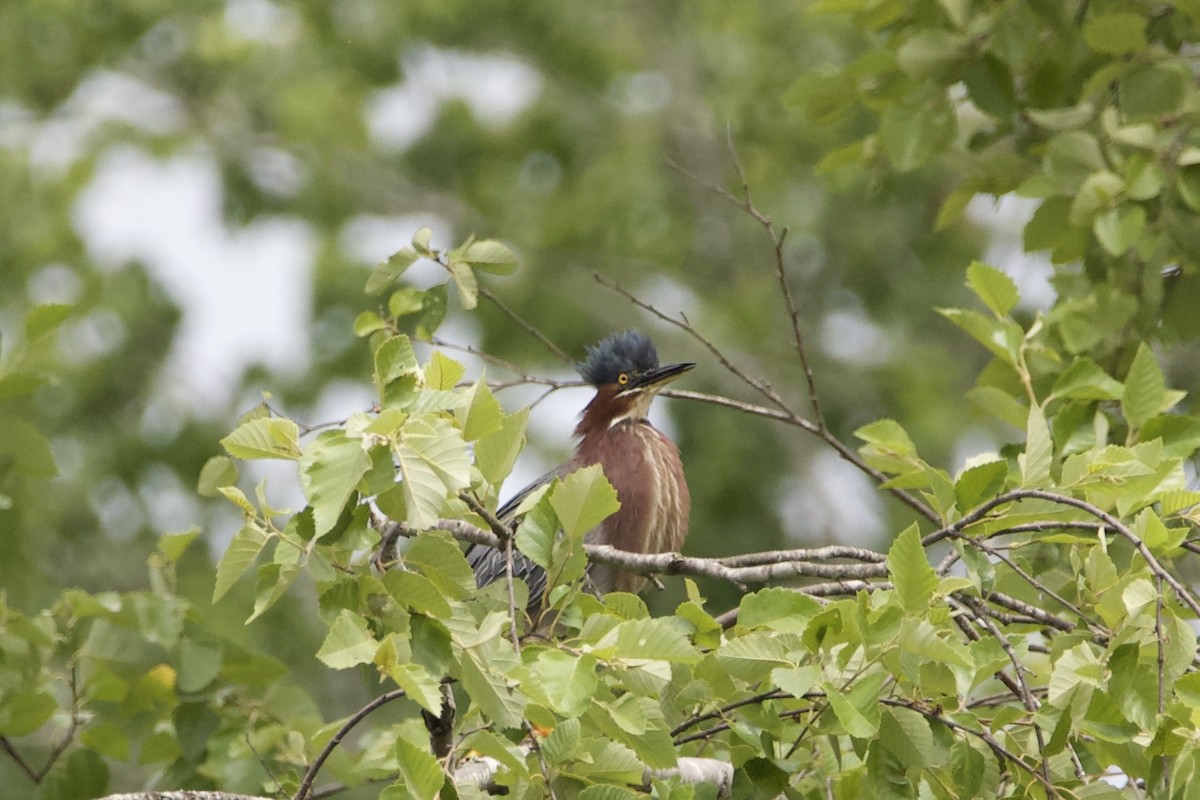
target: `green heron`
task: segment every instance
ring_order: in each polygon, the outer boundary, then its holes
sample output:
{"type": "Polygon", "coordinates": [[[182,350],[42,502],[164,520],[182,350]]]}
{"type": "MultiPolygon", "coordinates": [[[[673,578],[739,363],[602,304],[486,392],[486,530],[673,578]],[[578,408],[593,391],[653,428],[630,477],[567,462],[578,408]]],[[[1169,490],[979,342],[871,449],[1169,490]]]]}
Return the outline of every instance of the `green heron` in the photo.
{"type": "MultiPolygon", "coordinates": [[[[583,537],[586,543],[610,545],[617,549],[637,553],[678,552],[689,527],[690,497],[677,446],[648,422],[647,415],[654,396],[667,384],[696,366],[693,362],[660,366],[657,352],[648,338],[632,330],[610,336],[587,350],[587,359],[577,366],[582,377],[596,388],[596,394],[583,411],[574,433],[579,439],[573,457],[516,494],[496,512],[500,520],[511,524],[522,500],[540,486],[583,467],[598,463],[617,494],[621,507],[583,537]]],[[[590,588],[597,592],[621,591],[638,592],[646,578],[594,563],[587,571],[590,588]]],[[[480,587],[503,577],[506,571],[503,552],[477,544],[466,553],[480,587]]],[[[513,575],[525,580],[530,590],[530,609],[539,607],[546,587],[545,571],[514,551],[513,575]]]]}

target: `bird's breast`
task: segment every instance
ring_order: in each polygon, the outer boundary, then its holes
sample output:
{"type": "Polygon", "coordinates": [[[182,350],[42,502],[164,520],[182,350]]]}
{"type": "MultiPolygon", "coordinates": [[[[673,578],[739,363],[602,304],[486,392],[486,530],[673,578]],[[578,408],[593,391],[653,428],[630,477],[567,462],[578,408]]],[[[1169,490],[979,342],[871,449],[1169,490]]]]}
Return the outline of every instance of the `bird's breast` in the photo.
{"type": "MultiPolygon", "coordinates": [[[[620,423],[594,442],[581,441],[582,466],[598,462],[616,491],[621,508],[587,535],[588,542],[608,544],[629,552],[650,553],[678,551],[682,546],[689,522],[690,498],[677,446],[647,422],[630,420],[620,423]]],[[[617,590],[636,591],[645,583],[644,578],[626,573],[605,570],[593,572],[593,581],[601,591],[617,590]]]]}

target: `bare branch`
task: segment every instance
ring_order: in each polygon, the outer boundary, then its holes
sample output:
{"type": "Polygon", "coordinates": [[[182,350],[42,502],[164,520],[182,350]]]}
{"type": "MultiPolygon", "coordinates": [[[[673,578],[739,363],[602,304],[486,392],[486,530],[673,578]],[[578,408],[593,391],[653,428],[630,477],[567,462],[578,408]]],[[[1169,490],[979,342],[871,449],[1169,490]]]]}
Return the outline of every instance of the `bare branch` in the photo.
{"type": "Polygon", "coordinates": [[[313,782],[317,774],[327,759],[350,731],[374,711],[392,701],[405,696],[405,692],[400,689],[395,689],[381,695],[365,705],[352,715],[335,734],[320,752],[306,771],[296,792],[291,800],[304,800],[311,791],[313,782]]]}
{"type": "Polygon", "coordinates": [[[575,361],[538,329],[519,315],[500,300],[497,296],[484,286],[479,286],[479,294],[486,298],[505,314],[546,347],[557,359],[574,368],[575,361]]]}
{"type": "MultiPolygon", "coordinates": [[[[589,560],[640,575],[654,574],[704,576],[721,580],[740,586],[798,577],[811,577],[854,582],[855,588],[866,579],[886,576],[886,567],[880,554],[866,559],[875,563],[834,564],[824,563],[831,554],[821,551],[816,558],[775,559],[779,554],[768,554],[768,562],[750,566],[728,566],[719,558],[703,558],[684,556],[676,552],[656,553],[635,553],[617,549],[609,545],[583,544],[589,560]]],[[[432,528],[449,532],[457,540],[501,549],[506,546],[498,535],[461,520],[441,519],[432,528]]],[[[420,535],[420,531],[392,521],[380,522],[379,528],[384,538],[397,534],[408,537],[420,535]]],[[[809,551],[793,551],[802,556],[809,551]]],[[[732,557],[735,562],[745,557],[732,557]]]]}
{"type": "Polygon", "coordinates": [[[967,527],[983,519],[994,509],[1005,504],[1026,499],[1039,499],[1081,510],[1103,523],[1105,527],[1120,535],[1132,544],[1156,576],[1168,584],[1179,598],[1196,616],[1200,618],[1200,602],[1194,594],[1167,570],[1162,565],[1140,538],[1127,526],[1107,512],[1092,503],[1072,497],[1038,489],[1018,489],[999,495],[986,502],[953,524],[925,536],[922,543],[926,546],[959,533],[967,527]]]}

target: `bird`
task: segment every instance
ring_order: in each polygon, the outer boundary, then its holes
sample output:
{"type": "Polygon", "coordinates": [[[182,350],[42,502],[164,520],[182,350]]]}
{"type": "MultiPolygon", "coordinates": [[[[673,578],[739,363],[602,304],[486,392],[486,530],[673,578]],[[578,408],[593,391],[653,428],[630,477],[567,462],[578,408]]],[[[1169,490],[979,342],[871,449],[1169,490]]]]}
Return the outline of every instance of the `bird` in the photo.
{"type": "MultiPolygon", "coordinates": [[[[616,549],[637,553],[679,552],[686,536],[690,517],[690,495],[677,445],[650,423],[647,417],[653,398],[668,384],[697,366],[692,361],[661,365],[655,347],[646,335],[627,329],[586,348],[586,358],[575,366],[582,378],[597,391],[582,412],[574,434],[578,441],[573,454],[567,461],[518,492],[495,512],[499,521],[515,528],[517,509],[526,497],[551,481],[597,463],[616,492],[621,507],[583,536],[585,543],[610,545],[616,549]]],[[[646,578],[594,562],[587,570],[587,585],[598,594],[619,591],[637,593],[645,584],[646,578]]],[[[479,588],[506,576],[506,557],[502,551],[483,545],[474,545],[466,552],[479,588]]],[[[513,575],[523,579],[530,589],[528,610],[540,608],[547,581],[542,569],[514,549],[513,575]]]]}

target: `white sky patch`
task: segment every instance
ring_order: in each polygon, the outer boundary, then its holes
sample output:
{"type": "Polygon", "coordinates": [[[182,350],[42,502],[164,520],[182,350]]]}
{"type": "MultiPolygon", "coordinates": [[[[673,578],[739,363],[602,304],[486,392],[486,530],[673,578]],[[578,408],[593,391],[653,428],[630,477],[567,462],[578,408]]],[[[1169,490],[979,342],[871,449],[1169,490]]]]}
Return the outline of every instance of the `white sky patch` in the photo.
{"type": "Polygon", "coordinates": [[[609,94],[620,111],[628,115],[637,115],[653,113],[664,110],[669,104],[673,93],[669,78],[660,71],[645,71],[633,73],[625,73],[614,78],[609,87],[609,94]]]}
{"type": "Polygon", "coordinates": [[[821,320],[819,331],[819,341],[822,351],[830,357],[843,363],[864,367],[881,365],[891,358],[892,348],[887,332],[875,323],[860,309],[842,309],[829,312],[821,320]]]}
{"type": "Polygon", "coordinates": [[[101,268],[111,270],[131,261],[141,261],[184,312],[165,376],[166,383],[198,413],[214,413],[226,408],[241,371],[257,362],[276,369],[302,370],[308,363],[308,326],[311,309],[311,274],[316,251],[314,236],[302,221],[281,217],[262,219],[240,230],[228,230],[221,216],[221,181],[212,160],[202,154],[181,155],[161,162],[134,148],[121,147],[103,157],[90,184],[81,192],[73,213],[76,229],[101,268]]]}
{"type": "Polygon", "coordinates": [[[781,500],[779,510],[784,530],[792,542],[808,545],[827,542],[858,546],[877,546],[879,538],[883,533],[883,513],[878,488],[855,467],[831,451],[820,451],[813,456],[806,466],[804,478],[781,500]]]}
{"type": "MultiPolygon", "coordinates": [[[[413,235],[421,227],[430,227],[433,231],[431,247],[436,250],[445,250],[456,246],[450,224],[436,215],[379,216],[363,214],[346,221],[339,235],[339,247],[346,258],[371,267],[388,258],[397,251],[410,246],[413,235]]],[[[403,283],[425,289],[437,284],[446,282],[448,274],[440,265],[425,259],[418,259],[403,275],[403,283]]]]}
{"type": "Polygon", "coordinates": [[[976,195],[967,205],[965,214],[972,222],[985,228],[992,234],[982,261],[1002,270],[1016,282],[1020,295],[1019,308],[1028,311],[1040,311],[1050,309],[1056,298],[1056,293],[1049,280],[1054,270],[1045,252],[1024,253],[1023,230],[1040,203],[1034,199],[1022,198],[1010,193],[997,199],[987,195],[976,195]]]}
{"type": "Polygon", "coordinates": [[[288,46],[297,41],[301,32],[301,20],[295,10],[267,0],[228,0],[226,4],[225,23],[234,32],[249,41],[278,48],[288,46]]]}
{"type": "Polygon", "coordinates": [[[79,300],[83,289],[82,281],[74,268],[62,263],[51,263],[40,268],[31,275],[27,283],[27,291],[31,302],[35,305],[52,303],[73,304],[79,300]]]}
{"type": "Polygon", "coordinates": [[[33,168],[59,174],[74,164],[84,152],[90,139],[108,124],[125,124],[154,135],[162,136],[178,131],[184,123],[183,108],[176,98],[126,74],[109,70],[95,70],[82,80],[68,99],[42,122],[13,107],[7,107],[0,126],[4,131],[3,144],[27,147],[33,168]]]}
{"type": "Polygon", "coordinates": [[[535,102],[542,88],[542,78],[534,67],[515,56],[504,54],[481,55],[429,46],[414,47],[401,55],[401,64],[404,80],[398,85],[376,92],[368,101],[366,112],[367,126],[376,143],[385,148],[404,150],[420,139],[431,127],[441,104],[447,99],[459,99],[467,103],[478,119],[487,126],[502,127],[535,102]]]}

